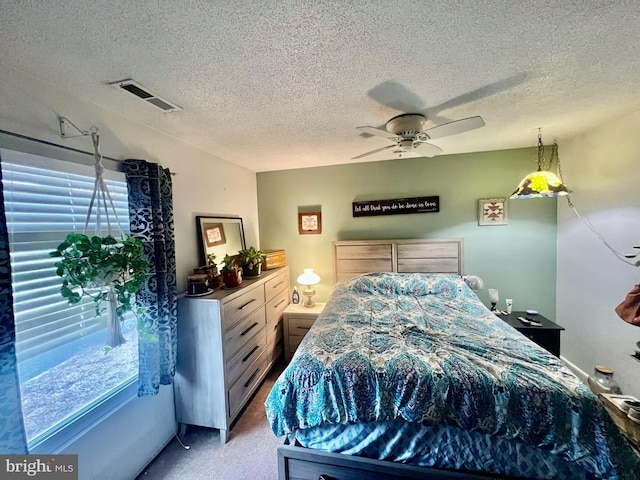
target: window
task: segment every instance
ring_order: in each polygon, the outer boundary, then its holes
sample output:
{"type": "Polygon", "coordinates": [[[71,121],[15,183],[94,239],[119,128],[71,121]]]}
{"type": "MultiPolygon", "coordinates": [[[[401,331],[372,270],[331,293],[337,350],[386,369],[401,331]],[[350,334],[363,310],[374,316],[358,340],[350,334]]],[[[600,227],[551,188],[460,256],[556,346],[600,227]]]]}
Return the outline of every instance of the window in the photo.
{"type": "MultiPolygon", "coordinates": [[[[133,314],[124,320],[123,331],[127,343],[108,352],[105,348],[107,314],[96,318],[93,302],[89,299],[71,307],[59,293],[61,279],[56,274],[54,265],[56,260],[49,255],[70,231],[82,232],[94,186],[94,171],[93,167],[0,148],[6,214],[11,258],[17,356],[26,431],[30,449],[71,425],[82,416],[135,382],[138,368],[137,331],[133,314]]],[[[126,183],[123,172],[106,171],[104,177],[114,201],[118,219],[124,231],[128,232],[128,208],[126,183]]],[[[95,231],[95,214],[86,230],[91,234],[95,231]]]]}

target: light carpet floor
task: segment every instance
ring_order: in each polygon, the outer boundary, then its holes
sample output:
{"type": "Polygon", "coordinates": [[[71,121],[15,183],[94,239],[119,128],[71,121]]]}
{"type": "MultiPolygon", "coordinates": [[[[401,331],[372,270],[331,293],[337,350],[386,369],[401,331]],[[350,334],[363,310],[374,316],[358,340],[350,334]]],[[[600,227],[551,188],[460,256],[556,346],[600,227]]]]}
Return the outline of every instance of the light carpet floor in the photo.
{"type": "Polygon", "coordinates": [[[182,440],[183,444],[189,446],[188,450],[183,448],[175,437],[136,480],[205,480],[217,479],[234,480],[274,480],[278,479],[276,447],[283,441],[282,437],[275,437],[271,430],[265,415],[264,403],[273,384],[284,367],[284,363],[279,362],[272,369],[231,430],[226,444],[221,444],[218,430],[199,427],[189,426],[182,440]]]}

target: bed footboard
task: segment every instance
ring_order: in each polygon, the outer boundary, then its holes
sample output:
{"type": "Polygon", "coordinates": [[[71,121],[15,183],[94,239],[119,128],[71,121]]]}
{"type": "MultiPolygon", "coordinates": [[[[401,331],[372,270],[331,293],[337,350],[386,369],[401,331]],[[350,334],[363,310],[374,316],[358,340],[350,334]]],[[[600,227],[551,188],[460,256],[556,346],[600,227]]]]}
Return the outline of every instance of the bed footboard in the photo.
{"type": "Polygon", "coordinates": [[[278,464],[279,480],[361,480],[365,478],[369,480],[432,479],[448,479],[477,480],[503,478],[498,477],[413,466],[409,465],[311,449],[291,444],[286,440],[278,448],[278,464]]]}

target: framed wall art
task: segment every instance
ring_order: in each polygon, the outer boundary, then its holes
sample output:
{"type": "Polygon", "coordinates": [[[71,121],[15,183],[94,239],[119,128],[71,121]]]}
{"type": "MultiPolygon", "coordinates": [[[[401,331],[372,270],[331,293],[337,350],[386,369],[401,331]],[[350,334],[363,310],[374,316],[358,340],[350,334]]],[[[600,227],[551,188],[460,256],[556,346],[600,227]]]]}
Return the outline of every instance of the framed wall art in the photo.
{"type": "Polygon", "coordinates": [[[226,243],[226,241],[223,224],[220,223],[208,225],[203,229],[205,242],[207,247],[211,247],[222,244],[226,243]]]}
{"type": "Polygon", "coordinates": [[[302,213],[298,213],[298,218],[299,234],[322,234],[321,212],[304,212],[302,213]]]}
{"type": "Polygon", "coordinates": [[[507,198],[490,198],[488,199],[482,199],[478,200],[478,225],[482,226],[499,225],[508,225],[507,208],[507,198]]]}

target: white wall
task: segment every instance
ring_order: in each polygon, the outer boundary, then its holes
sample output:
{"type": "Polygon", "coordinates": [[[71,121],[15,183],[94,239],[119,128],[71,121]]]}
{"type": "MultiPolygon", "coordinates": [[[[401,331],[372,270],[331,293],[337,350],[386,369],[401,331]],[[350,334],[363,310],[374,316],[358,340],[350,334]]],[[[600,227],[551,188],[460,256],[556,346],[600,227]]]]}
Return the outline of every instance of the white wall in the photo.
{"type": "MultiPolygon", "coordinates": [[[[629,265],[618,259],[589,229],[569,207],[566,201],[558,200],[557,300],[556,320],[567,329],[562,335],[562,356],[588,374],[592,373],[595,365],[604,364],[614,369],[616,378],[624,392],[640,398],[640,362],[629,356],[635,351],[635,343],[640,340],[640,328],[629,325],[617,317],[614,308],[640,279],[640,269],[629,265]]],[[[640,243],[640,112],[628,116],[609,121],[602,126],[576,138],[560,142],[560,157],[565,181],[572,191],[571,198],[579,213],[590,220],[595,229],[612,248],[623,254],[633,251],[632,247],[640,243]]]]}
{"type": "MultiPolygon", "coordinates": [[[[99,128],[101,154],[118,159],[137,158],[159,163],[176,174],[173,178],[173,192],[176,240],[176,257],[179,291],[186,289],[186,277],[198,263],[195,216],[201,214],[231,214],[243,216],[247,244],[259,246],[256,177],[254,173],[192,147],[171,136],[130,121],[94,105],[80,100],[60,89],[0,65],[0,129],[83,150],[92,151],[91,137],[63,139],[59,134],[58,117],[65,116],[81,129],[88,130],[92,125],[99,128]]],[[[131,478],[144,467],[171,437],[175,428],[173,395],[171,387],[163,387],[160,396],[135,400],[82,437],[67,449],[67,453],[79,453],[81,479],[131,478]]],[[[152,108],[141,104],[141,108],[152,108]]]]}

